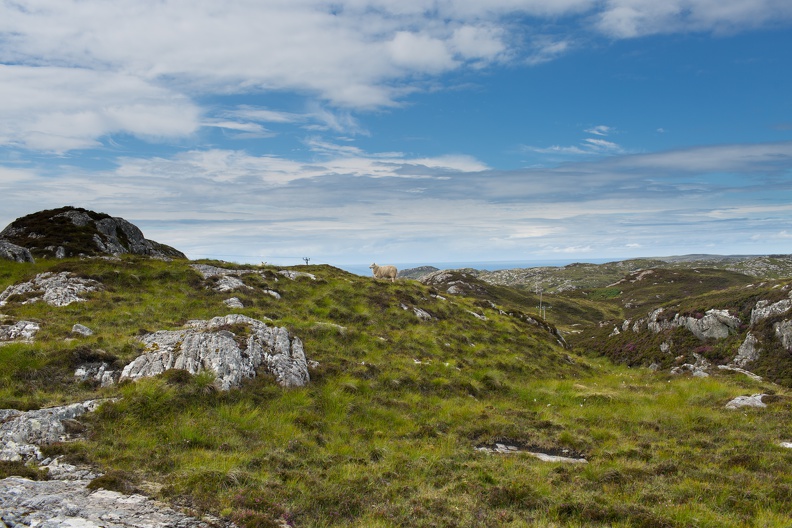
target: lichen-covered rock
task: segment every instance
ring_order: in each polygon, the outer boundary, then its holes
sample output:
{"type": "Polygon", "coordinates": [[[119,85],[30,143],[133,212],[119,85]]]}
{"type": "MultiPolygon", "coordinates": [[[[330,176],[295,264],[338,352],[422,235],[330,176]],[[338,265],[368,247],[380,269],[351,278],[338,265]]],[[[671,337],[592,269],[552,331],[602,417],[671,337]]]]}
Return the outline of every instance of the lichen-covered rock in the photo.
{"type": "Polygon", "coordinates": [[[287,270],[281,270],[277,273],[291,280],[295,280],[299,278],[308,278],[312,280],[316,280],[316,276],[310,273],[304,272],[295,271],[287,270]]]}
{"type": "Polygon", "coordinates": [[[94,334],[93,330],[81,324],[74,324],[72,328],[72,333],[77,334],[84,336],[90,336],[94,334]]]}
{"type": "Polygon", "coordinates": [[[231,297],[231,298],[224,300],[223,303],[230,308],[244,308],[244,305],[239,298],[235,297],[231,297]]]}
{"type": "Polygon", "coordinates": [[[94,362],[81,365],[75,369],[74,376],[79,381],[92,381],[97,383],[102,387],[107,387],[113,385],[120,379],[121,371],[111,369],[111,365],[106,362],[94,362]]]}
{"type": "Polygon", "coordinates": [[[12,325],[0,325],[0,342],[9,341],[31,341],[40,329],[39,323],[23,320],[17,322],[12,325]]]}
{"type": "Polygon", "coordinates": [[[765,300],[759,300],[751,313],[751,325],[773,316],[782,314],[788,311],[792,306],[792,299],[784,299],[775,303],[765,300]]]}
{"type": "Polygon", "coordinates": [[[95,409],[105,400],[91,400],[89,401],[63,406],[24,412],[12,409],[0,410],[0,460],[15,461],[34,458],[41,460],[42,456],[38,446],[64,440],[68,436],[63,421],[70,420],[95,409]]]}
{"type": "Polygon", "coordinates": [[[63,272],[56,274],[48,272],[37,275],[32,281],[10,286],[0,294],[0,306],[5,305],[11,297],[17,295],[23,297],[23,304],[34,302],[41,300],[53,306],[64,306],[72,303],[86,301],[80,296],[86,293],[101,290],[103,285],[93,279],[85,279],[74,276],[68,272],[63,272]]]}
{"type": "Polygon", "coordinates": [[[758,343],[757,338],[749,331],[739,349],[737,354],[731,363],[739,368],[743,368],[748,364],[758,359],[762,350],[757,347],[758,343]]]}
{"type": "Polygon", "coordinates": [[[305,385],[310,379],[307,362],[301,341],[296,337],[291,337],[286,329],[267,326],[264,322],[236,313],[206,321],[200,320],[188,322],[184,329],[173,331],[158,331],[140,338],[148,351],[123,368],[121,379],[134,379],[157,375],[169,369],[182,369],[194,374],[206,370],[215,373],[217,388],[224,390],[239,386],[244,379],[254,377],[258,368],[262,367],[275,376],[280,385],[288,387],[305,385]]]}
{"type": "Polygon", "coordinates": [[[764,408],[767,406],[762,400],[765,394],[755,394],[751,396],[740,396],[735,398],[726,404],[724,408],[731,409],[736,409],[745,407],[764,408]]]}
{"type": "Polygon", "coordinates": [[[711,363],[698,354],[693,353],[694,357],[697,361],[693,364],[687,363],[671,369],[670,374],[677,375],[688,373],[695,377],[709,377],[709,371],[711,367],[711,363]]]}
{"type": "Polygon", "coordinates": [[[0,259],[4,259],[19,262],[34,262],[34,259],[30,251],[26,248],[12,243],[6,240],[0,239],[0,259]]]}
{"type": "Polygon", "coordinates": [[[785,349],[790,350],[792,349],[792,320],[786,320],[784,321],[778,322],[773,325],[774,331],[776,336],[781,342],[785,349]]]}

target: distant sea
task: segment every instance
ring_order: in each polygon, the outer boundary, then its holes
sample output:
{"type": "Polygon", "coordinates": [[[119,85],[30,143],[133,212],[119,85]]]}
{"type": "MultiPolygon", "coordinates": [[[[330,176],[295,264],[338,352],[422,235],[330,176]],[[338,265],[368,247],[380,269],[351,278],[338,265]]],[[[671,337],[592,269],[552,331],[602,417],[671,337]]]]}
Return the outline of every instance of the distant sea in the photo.
{"type": "MultiPolygon", "coordinates": [[[[451,269],[470,268],[481,270],[493,271],[507,269],[542,267],[562,267],[574,263],[581,263],[600,264],[624,260],[619,258],[604,258],[599,259],[534,260],[530,261],[478,261],[456,262],[436,262],[432,261],[399,263],[395,262],[379,262],[380,265],[393,264],[400,270],[410,269],[425,266],[431,266],[441,269],[451,269]]],[[[370,264],[330,264],[334,266],[354,274],[366,276],[371,275],[370,264]]]]}

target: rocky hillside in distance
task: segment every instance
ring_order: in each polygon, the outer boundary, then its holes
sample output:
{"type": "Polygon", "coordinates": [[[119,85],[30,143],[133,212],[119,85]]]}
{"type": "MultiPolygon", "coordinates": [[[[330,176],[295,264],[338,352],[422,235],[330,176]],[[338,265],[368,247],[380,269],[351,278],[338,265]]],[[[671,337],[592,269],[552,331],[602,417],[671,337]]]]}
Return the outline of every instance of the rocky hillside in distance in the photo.
{"type": "Polygon", "coordinates": [[[649,269],[632,273],[607,287],[576,294],[589,302],[593,300],[618,310],[620,316],[604,319],[595,327],[588,327],[578,334],[567,337],[577,348],[583,348],[625,364],[705,377],[717,371],[728,370],[761,377],[786,386],[792,385],[792,283],[787,279],[758,282],[746,274],[716,269],[649,269]]]}
{"type": "Polygon", "coordinates": [[[433,266],[419,266],[421,267],[411,268],[399,271],[397,277],[400,278],[414,279],[417,280],[423,276],[440,270],[433,266]]]}
{"type": "Polygon", "coordinates": [[[561,267],[539,267],[477,272],[478,278],[486,282],[505,286],[529,289],[540,288],[549,293],[559,293],[579,289],[601,288],[620,280],[628,273],[646,269],[665,269],[678,270],[704,268],[728,271],[743,274],[760,279],[774,279],[792,276],[792,255],[740,256],[698,255],[644,259],[633,259],[602,264],[576,263],[561,267]]]}
{"type": "Polygon", "coordinates": [[[124,219],[79,208],[69,206],[56,209],[40,211],[17,219],[0,232],[1,254],[9,260],[24,261],[32,260],[29,256],[41,258],[63,258],[81,256],[88,256],[134,254],[162,258],[187,258],[183,253],[167,245],[146,239],[140,229],[124,219]]]}

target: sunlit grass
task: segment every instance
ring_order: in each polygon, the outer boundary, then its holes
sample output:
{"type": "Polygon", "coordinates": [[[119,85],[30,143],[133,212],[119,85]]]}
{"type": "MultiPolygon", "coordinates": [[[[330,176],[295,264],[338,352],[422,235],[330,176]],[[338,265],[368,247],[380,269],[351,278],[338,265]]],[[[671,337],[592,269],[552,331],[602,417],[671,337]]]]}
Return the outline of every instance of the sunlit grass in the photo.
{"type": "Polygon", "coordinates": [[[216,293],[187,264],[131,258],[116,262],[94,260],[0,266],[0,286],[28,279],[51,266],[100,280],[106,288],[69,307],[11,303],[2,309],[12,320],[30,318],[43,324],[37,343],[0,346],[0,407],[30,408],[97,397],[119,397],[84,419],[91,435],[83,442],[53,448],[121,472],[140,483],[157,482],[158,497],[224,516],[244,526],[276,526],[279,520],[303,527],[570,526],[789,526],[792,495],[790,454],[777,443],[791,440],[792,397],[784,388],[733,376],[693,379],[613,366],[603,360],[569,354],[544,329],[500,313],[486,303],[458,296],[439,301],[425,286],[409,281],[392,284],[354,276],[326,266],[299,267],[317,275],[317,280],[276,278],[273,272],[244,278],[255,289],[237,293],[247,307],[238,312],[285,327],[303,340],[308,357],[318,362],[308,387],[284,390],[264,375],[228,392],[214,391],[210,375],[182,378],[163,376],[105,389],[73,381],[73,368],[82,351],[101,351],[123,363],[140,354],[139,333],[180,327],[189,319],[205,319],[232,312],[221,302],[232,295],[216,293]],[[511,442],[536,449],[567,450],[588,460],[588,464],[545,463],[526,453],[495,455],[474,448],[496,442],[511,442]],[[722,407],[734,396],[759,392],[774,393],[776,398],[767,409],[727,410],[722,407]],[[70,334],[76,321],[96,332],[88,338],[70,334]],[[412,311],[414,305],[435,317],[423,322],[412,311]],[[281,301],[261,292],[264,287],[280,292],[281,301]],[[485,314],[486,322],[469,313],[485,314]]]}

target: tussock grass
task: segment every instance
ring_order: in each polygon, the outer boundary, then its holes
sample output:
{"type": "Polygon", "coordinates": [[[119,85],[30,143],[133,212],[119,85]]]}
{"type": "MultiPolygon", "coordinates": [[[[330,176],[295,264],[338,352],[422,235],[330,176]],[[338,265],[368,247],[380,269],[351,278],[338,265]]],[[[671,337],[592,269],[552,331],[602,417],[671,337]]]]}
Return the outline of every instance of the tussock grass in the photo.
{"type": "Polygon", "coordinates": [[[52,453],[100,466],[116,477],[108,486],[135,486],[146,481],[160,483],[158,497],[195,510],[220,514],[242,526],[360,527],[687,526],[789,526],[792,508],[791,457],[778,443],[791,440],[792,397],[785,388],[728,375],[705,379],[673,378],[645,370],[614,366],[604,360],[570,354],[548,331],[472,298],[450,296],[444,301],[432,296],[432,290],[412,281],[389,283],[354,276],[327,266],[299,266],[318,280],[276,278],[274,267],[253,268],[265,273],[243,279],[255,289],[237,294],[247,306],[239,312],[256,318],[269,317],[302,339],[309,358],[319,362],[308,387],[284,390],[266,375],[245,382],[241,388],[222,393],[212,389],[212,376],[173,372],[104,390],[72,380],[76,358],[102,357],[125,363],[141,352],[135,337],[146,331],[177,328],[190,319],[205,319],[230,312],[221,302],[232,295],[215,293],[187,263],[153,261],[131,257],[117,261],[68,261],[24,267],[13,263],[0,265],[0,286],[28,279],[48,266],[95,278],[106,286],[86,302],[60,308],[11,302],[1,310],[12,319],[33,318],[42,324],[41,338],[34,343],[0,346],[0,407],[30,408],[102,396],[120,398],[81,418],[91,432],[85,441],[49,447],[52,453]],[[545,463],[526,453],[496,455],[474,449],[499,441],[532,449],[581,454],[589,464],[545,463]],[[758,392],[775,394],[768,408],[731,411],[722,408],[732,397],[758,392]],[[79,321],[97,332],[89,338],[71,336],[71,324],[79,321]],[[435,317],[423,322],[411,310],[417,306],[435,317]],[[261,292],[263,288],[278,290],[281,301],[261,292]]]}

